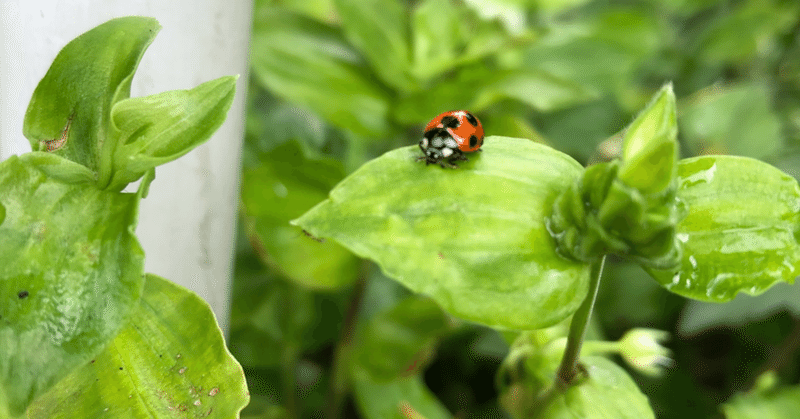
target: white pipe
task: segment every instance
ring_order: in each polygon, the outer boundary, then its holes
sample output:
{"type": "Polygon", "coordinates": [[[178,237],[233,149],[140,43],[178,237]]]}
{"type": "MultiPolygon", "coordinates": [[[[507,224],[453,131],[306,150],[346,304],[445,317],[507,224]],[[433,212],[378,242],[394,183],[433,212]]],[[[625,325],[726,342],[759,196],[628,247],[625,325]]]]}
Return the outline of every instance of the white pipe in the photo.
{"type": "Polygon", "coordinates": [[[58,0],[3,0],[0,4],[0,53],[0,159],[30,151],[29,143],[22,135],[23,116],[34,89],[49,67],[59,50],[75,37],[112,18],[130,15],[141,15],[157,18],[163,28],[145,53],[133,81],[131,97],[143,96],[176,89],[187,89],[225,75],[240,74],[235,99],[226,121],[209,141],[176,161],[158,168],[147,199],[143,200],[137,233],[146,253],[146,271],[160,275],[193,290],[210,303],[223,330],[227,331],[236,217],[237,213],[241,148],[244,126],[244,106],[247,87],[248,55],[253,0],[149,0],[129,1],[87,0],[66,2],[58,0]]]}

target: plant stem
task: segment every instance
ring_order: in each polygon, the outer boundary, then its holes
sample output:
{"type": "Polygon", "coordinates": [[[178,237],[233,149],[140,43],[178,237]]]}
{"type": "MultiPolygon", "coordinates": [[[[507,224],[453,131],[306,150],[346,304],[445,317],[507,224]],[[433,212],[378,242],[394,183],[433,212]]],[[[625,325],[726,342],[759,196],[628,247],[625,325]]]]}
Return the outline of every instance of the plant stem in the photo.
{"type": "Polygon", "coordinates": [[[288,343],[283,349],[283,354],[282,364],[283,368],[282,375],[284,399],[285,399],[283,404],[286,409],[288,418],[295,419],[299,417],[297,408],[296,385],[298,354],[297,346],[293,343],[288,343]]]}
{"type": "Polygon", "coordinates": [[[335,348],[331,370],[330,386],[327,396],[327,419],[336,419],[340,417],[342,403],[347,391],[348,378],[349,372],[347,366],[348,360],[351,350],[351,345],[356,323],[358,311],[363,297],[366,280],[365,268],[362,268],[362,273],[357,281],[355,282],[343,323],[339,339],[335,348]]]}
{"type": "Polygon", "coordinates": [[[556,375],[557,386],[564,389],[573,383],[577,372],[576,367],[587,328],[597,296],[605,259],[605,255],[602,258],[592,264],[591,269],[589,289],[586,298],[578,309],[574,314],[571,322],[565,350],[562,360],[556,375]]]}

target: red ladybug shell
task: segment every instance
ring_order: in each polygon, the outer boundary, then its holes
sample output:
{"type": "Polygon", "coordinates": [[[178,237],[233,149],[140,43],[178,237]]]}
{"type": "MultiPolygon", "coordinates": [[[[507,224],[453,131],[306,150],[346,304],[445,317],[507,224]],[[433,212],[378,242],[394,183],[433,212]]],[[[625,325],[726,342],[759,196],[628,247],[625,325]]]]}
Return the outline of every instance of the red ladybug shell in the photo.
{"type": "Polygon", "coordinates": [[[464,152],[472,152],[476,151],[482,146],[484,138],[484,130],[479,120],[470,112],[462,110],[451,111],[440,114],[429,122],[424,129],[426,133],[432,129],[443,128],[448,132],[457,143],[460,150],[464,152]]]}

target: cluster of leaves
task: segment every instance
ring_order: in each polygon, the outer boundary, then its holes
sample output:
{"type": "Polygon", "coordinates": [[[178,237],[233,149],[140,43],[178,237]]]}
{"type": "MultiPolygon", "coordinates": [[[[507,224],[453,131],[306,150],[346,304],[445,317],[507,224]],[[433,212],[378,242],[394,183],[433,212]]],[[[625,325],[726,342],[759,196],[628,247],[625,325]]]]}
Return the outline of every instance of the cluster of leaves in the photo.
{"type": "MultiPolygon", "coordinates": [[[[589,265],[609,251],[626,257],[607,264],[596,308],[597,317],[583,354],[613,352],[631,361],[632,374],[600,357],[584,359],[593,384],[575,387],[548,411],[549,416],[610,417],[705,417],[719,411],[730,417],[750,417],[758,409],[794,412],[781,404],[797,389],[762,389],[719,406],[772,363],[766,353],[786,354],[798,330],[793,316],[772,317],[783,305],[798,314],[796,286],[775,286],[764,308],[742,296],[709,312],[701,301],[730,301],[740,292],[758,294],[779,281],[791,282],[798,266],[796,231],[799,198],[796,181],[774,167],[746,157],[764,159],[788,173],[799,173],[795,149],[800,138],[799,4],[777,0],[705,1],[655,1],[369,0],[261,1],[256,2],[251,56],[253,70],[242,191],[245,236],[237,266],[231,349],[245,367],[255,400],[245,416],[305,417],[326,409],[354,409],[362,417],[473,417],[525,412],[537,390],[550,384],[563,349],[564,319],[576,310],[587,292],[589,265]],[[455,172],[412,164],[419,151],[412,146],[428,118],[450,109],[470,109],[480,117],[488,133],[484,152],[455,172]],[[633,346],[629,328],[658,326],[682,337],[672,345],[677,362],[665,377],[649,378],[665,352],[633,346]],[[429,296],[450,315],[442,328],[435,318],[419,319],[427,310],[407,311],[420,298],[407,290],[429,296]],[[709,368],[703,354],[728,343],[724,367],[709,368]],[[699,157],[679,161],[678,141],[685,155],[731,154],[745,157],[699,157]],[[615,160],[585,169],[558,149],[582,162],[615,160]],[[485,385],[501,366],[497,387],[485,385]],[[716,370],[717,382],[697,372],[716,370]],[[665,88],[649,99],[669,79],[676,89],[665,88]],[[644,107],[625,133],[619,131],[644,107]],[[376,260],[380,270],[358,258],[376,260]],[[499,330],[540,329],[523,333],[499,330]]],[[[783,361],[779,377],[788,383],[798,379],[797,363],[783,361]]]]}
{"type": "Polygon", "coordinates": [[[224,77],[185,91],[171,91],[140,98],[129,98],[132,77],[144,52],[161,27],[153,18],[131,17],[111,20],[81,35],[63,48],[33,94],[24,122],[24,132],[34,151],[0,162],[0,370],[0,417],[56,418],[89,417],[139,418],[144,417],[172,417],[176,411],[191,415],[235,418],[248,400],[242,369],[230,355],[209,306],[200,297],[162,278],[144,272],[144,253],[135,235],[139,204],[154,176],[156,166],[174,160],[208,139],[223,121],[234,97],[236,77],[224,77]],[[136,193],[121,193],[126,184],[142,179],[136,193]]]}

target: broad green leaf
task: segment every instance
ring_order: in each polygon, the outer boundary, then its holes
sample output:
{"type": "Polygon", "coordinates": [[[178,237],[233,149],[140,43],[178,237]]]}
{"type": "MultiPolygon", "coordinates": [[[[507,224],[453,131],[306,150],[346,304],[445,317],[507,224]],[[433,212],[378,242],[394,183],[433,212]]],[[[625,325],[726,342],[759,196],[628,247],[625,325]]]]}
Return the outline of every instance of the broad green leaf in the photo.
{"type": "Polygon", "coordinates": [[[361,414],[367,419],[408,419],[412,418],[439,419],[453,418],[450,413],[427,387],[420,375],[414,375],[393,380],[389,382],[376,382],[365,372],[354,377],[354,383],[355,400],[361,414]]]}
{"type": "Polygon", "coordinates": [[[584,382],[570,388],[562,395],[557,396],[553,403],[542,413],[541,417],[551,419],[571,419],[575,418],[590,419],[640,419],[655,418],[647,398],[639,389],[636,384],[624,370],[613,362],[601,357],[584,357],[580,360],[585,367],[588,377],[584,382]]]}
{"type": "Polygon", "coordinates": [[[249,399],[242,369],[226,348],[221,331],[208,304],[192,292],[154,275],[147,275],[144,291],[127,324],[105,350],[71,374],[31,406],[27,416],[32,419],[83,418],[161,418],[178,416],[191,417],[237,418],[249,399]]]}
{"type": "Polygon", "coordinates": [[[777,387],[775,372],[770,371],[759,377],[754,389],[746,394],[737,394],[725,403],[721,405],[721,409],[727,419],[759,419],[763,418],[776,419],[794,419],[800,411],[800,386],[777,387]]]}
{"type": "Polygon", "coordinates": [[[458,59],[459,48],[463,43],[464,32],[461,19],[461,10],[448,0],[426,0],[417,6],[412,13],[412,29],[414,65],[412,70],[417,78],[425,80],[453,67],[458,59]]]}
{"type": "Polygon", "coordinates": [[[59,139],[65,134],[67,140],[54,152],[88,168],[97,175],[97,184],[103,188],[109,181],[112,174],[112,159],[117,145],[111,122],[111,110],[114,104],[129,97],[132,77],[145,50],[153,40],[160,27],[155,19],[135,16],[113,19],[83,34],[66,45],[59,53],[48,71],[35,90],[25,116],[23,132],[30,141],[34,151],[47,149],[44,141],[59,139]]]}
{"type": "Polygon", "coordinates": [[[712,303],[699,301],[689,301],[680,317],[677,328],[682,335],[696,335],[710,328],[725,327],[738,327],[768,318],[784,310],[788,311],[795,316],[800,316],[800,282],[792,285],[779,283],[757,296],[752,296],[745,294],[739,294],[732,300],[725,304],[712,303]]]}
{"type": "Polygon", "coordinates": [[[409,21],[409,13],[405,2],[398,0],[333,0],[342,23],[343,30],[351,44],[358,48],[367,59],[377,75],[387,84],[401,91],[415,90],[416,81],[409,75],[412,58],[408,31],[409,21]]]}
{"type": "Polygon", "coordinates": [[[595,94],[581,85],[569,79],[536,69],[506,71],[495,70],[492,77],[487,81],[485,86],[476,93],[474,109],[482,109],[503,99],[515,99],[530,106],[535,109],[544,112],[556,110],[591,100],[596,98],[595,94]]]}
{"type": "Polygon", "coordinates": [[[762,158],[772,155],[783,146],[782,126],[779,119],[773,112],[770,105],[772,94],[765,84],[741,84],[724,88],[715,86],[702,90],[694,95],[685,106],[681,107],[682,113],[679,121],[682,135],[693,154],[730,154],[758,158],[762,158]]]}
{"type": "Polygon", "coordinates": [[[586,295],[589,270],[588,265],[567,260],[556,253],[555,245],[545,226],[545,217],[550,213],[554,198],[582,173],[582,167],[567,155],[528,140],[495,136],[486,138],[482,153],[475,153],[455,171],[415,161],[421,154],[417,147],[399,148],[367,163],[336,186],[327,199],[293,222],[316,236],[334,239],[359,256],[375,260],[387,275],[414,291],[430,296],[446,310],[459,317],[498,328],[533,329],[552,325],[573,313],[586,295]]]}
{"type": "Polygon", "coordinates": [[[751,63],[771,54],[777,54],[780,47],[780,37],[793,31],[792,27],[797,23],[800,12],[800,4],[793,2],[785,2],[773,0],[747,0],[738,3],[733,7],[726,8],[725,13],[718,18],[711,21],[706,30],[692,38],[693,45],[688,54],[700,60],[711,62],[722,62],[740,64],[751,63]]]}
{"type": "Polygon", "coordinates": [[[266,9],[262,15],[256,17],[251,43],[251,60],[255,77],[273,93],[290,101],[306,106],[337,126],[364,135],[377,135],[386,132],[389,107],[388,93],[375,82],[358,54],[347,44],[338,30],[314,20],[278,9],[266,9]]]}
{"type": "Polygon", "coordinates": [[[381,382],[391,381],[402,375],[420,371],[432,353],[436,341],[448,329],[448,318],[431,299],[412,295],[390,309],[373,317],[361,329],[351,358],[355,369],[366,371],[374,381],[381,382]]]}
{"type": "Polygon", "coordinates": [[[288,142],[261,156],[261,166],[244,171],[242,183],[242,200],[248,219],[249,233],[261,249],[260,256],[269,264],[294,281],[307,287],[329,289],[337,288],[351,283],[356,279],[360,262],[352,253],[335,243],[327,241],[322,242],[304,234],[302,230],[289,224],[290,220],[301,215],[323,199],[336,182],[344,177],[343,167],[331,159],[313,160],[306,158],[297,142],[288,142]]]}
{"type": "Polygon", "coordinates": [[[538,42],[532,45],[525,54],[525,61],[529,68],[541,70],[581,85],[590,92],[598,95],[603,92],[616,92],[629,88],[630,80],[639,63],[659,49],[659,44],[665,37],[658,25],[658,21],[651,16],[635,9],[609,7],[585,19],[572,22],[560,21],[548,28],[548,33],[538,42]]]}
{"type": "Polygon", "coordinates": [[[796,180],[768,164],[750,158],[725,156],[707,156],[682,160],[679,164],[679,183],[678,196],[686,205],[689,214],[678,224],[676,234],[685,250],[678,270],[650,271],[657,280],[670,291],[694,299],[706,301],[730,301],[739,292],[757,295],[779,281],[793,283],[800,267],[800,247],[797,242],[800,207],[800,189],[796,180]]]}
{"type": "Polygon", "coordinates": [[[671,84],[666,84],[660,91],[656,93],[651,101],[627,129],[624,135],[623,142],[622,164],[619,174],[620,180],[646,194],[657,193],[672,185],[675,179],[678,155],[676,111],[675,97],[671,84]]]}
{"type": "Polygon", "coordinates": [[[87,183],[71,184],[48,178],[45,174],[50,168],[39,171],[35,165],[43,161],[49,165],[52,161],[34,156],[30,158],[12,157],[0,164],[0,201],[6,209],[6,218],[0,227],[0,303],[0,391],[12,415],[19,415],[33,399],[40,395],[77,366],[87,362],[115,336],[140,296],[143,278],[143,252],[133,233],[137,219],[138,195],[104,192],[87,183]]]}
{"type": "Polygon", "coordinates": [[[111,118],[115,128],[114,137],[120,139],[113,157],[114,162],[112,179],[107,188],[111,190],[121,190],[129,183],[138,179],[146,172],[160,165],[176,159],[206,141],[222,124],[233,101],[237,76],[226,76],[200,85],[190,90],[176,90],[149,96],[123,100],[115,104],[111,111],[111,118]]]}
{"type": "Polygon", "coordinates": [[[89,168],[66,158],[53,153],[41,152],[29,152],[18,157],[29,165],[35,167],[49,178],[67,184],[92,184],[96,181],[95,174],[89,168]]]}

